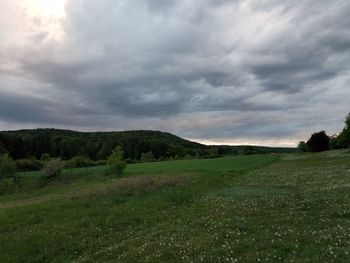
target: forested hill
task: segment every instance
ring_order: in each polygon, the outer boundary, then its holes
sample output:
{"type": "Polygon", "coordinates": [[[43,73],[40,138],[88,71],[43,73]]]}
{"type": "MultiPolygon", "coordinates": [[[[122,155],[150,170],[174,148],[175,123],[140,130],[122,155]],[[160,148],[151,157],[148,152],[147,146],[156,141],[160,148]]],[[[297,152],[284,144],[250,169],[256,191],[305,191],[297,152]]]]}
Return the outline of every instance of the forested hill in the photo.
{"type": "Polygon", "coordinates": [[[110,132],[78,132],[69,130],[47,129],[37,129],[33,130],[28,130],[8,131],[0,132],[0,148],[7,151],[14,159],[27,158],[33,156],[39,159],[43,153],[48,153],[52,156],[64,159],[69,159],[75,156],[86,156],[93,160],[102,160],[109,156],[112,149],[118,145],[123,147],[126,158],[138,160],[142,153],[147,153],[151,152],[155,159],[163,157],[191,155],[202,154],[206,155],[206,146],[185,140],[169,133],[154,131],[146,131],[142,130],[136,131],[110,132]]]}
{"type": "Polygon", "coordinates": [[[34,129],[30,130],[6,131],[0,132],[0,152],[8,152],[14,159],[29,158],[34,157],[38,159],[45,153],[49,154],[53,157],[59,157],[66,160],[76,156],[85,156],[93,160],[105,160],[110,154],[112,149],[117,146],[122,146],[126,158],[132,160],[140,160],[143,153],[151,154],[153,158],[157,160],[189,156],[197,157],[212,156],[227,154],[231,154],[269,152],[279,152],[292,151],[295,149],[281,148],[276,148],[240,146],[235,147],[227,146],[208,146],[186,140],[172,134],[164,132],[143,130],[115,132],[80,132],[68,130],[50,129],[34,129]]]}

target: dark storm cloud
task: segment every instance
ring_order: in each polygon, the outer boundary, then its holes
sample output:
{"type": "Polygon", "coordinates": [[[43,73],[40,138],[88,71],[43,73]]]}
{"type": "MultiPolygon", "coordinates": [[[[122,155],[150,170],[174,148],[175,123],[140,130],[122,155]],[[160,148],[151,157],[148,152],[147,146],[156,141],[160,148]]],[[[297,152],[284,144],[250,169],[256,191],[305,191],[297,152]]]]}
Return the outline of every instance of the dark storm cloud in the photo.
{"type": "MultiPolygon", "coordinates": [[[[67,2],[64,17],[45,27],[48,22],[42,17],[34,17],[30,19],[32,26],[24,28],[10,23],[9,12],[0,17],[0,23],[11,25],[12,31],[0,46],[0,75],[8,79],[11,75],[15,82],[0,80],[1,104],[0,123],[37,123],[79,127],[104,127],[122,129],[147,127],[172,131],[185,136],[202,139],[247,137],[258,138],[299,138],[318,128],[317,119],[324,119],[324,129],[335,131],[341,127],[341,121],[348,109],[350,53],[350,3],[346,1],[325,1],[307,0],[302,2],[269,0],[257,1],[222,0],[188,1],[148,1],[75,0],[67,2]],[[36,88],[42,92],[41,97],[28,95],[36,95],[36,88]],[[237,115],[245,116],[238,122],[234,119],[237,115]],[[26,87],[25,82],[33,83],[26,87]]],[[[9,32],[0,27],[0,36],[9,32]]],[[[10,2],[4,0],[6,8],[10,8],[10,2]]]]}
{"type": "Polygon", "coordinates": [[[30,124],[34,123],[42,125],[43,124],[50,123],[55,125],[65,123],[68,125],[75,125],[77,121],[84,120],[89,125],[99,122],[98,118],[91,120],[83,116],[98,116],[98,112],[86,107],[81,107],[74,105],[62,103],[58,101],[51,101],[38,97],[25,96],[20,94],[13,94],[0,91],[0,120],[12,123],[30,124]]]}
{"type": "Polygon", "coordinates": [[[47,114],[48,112],[42,110],[49,106],[47,102],[43,100],[39,99],[28,99],[27,97],[18,95],[17,96],[0,92],[0,118],[3,120],[11,122],[11,121],[26,122],[48,121],[52,118],[47,114]]]}

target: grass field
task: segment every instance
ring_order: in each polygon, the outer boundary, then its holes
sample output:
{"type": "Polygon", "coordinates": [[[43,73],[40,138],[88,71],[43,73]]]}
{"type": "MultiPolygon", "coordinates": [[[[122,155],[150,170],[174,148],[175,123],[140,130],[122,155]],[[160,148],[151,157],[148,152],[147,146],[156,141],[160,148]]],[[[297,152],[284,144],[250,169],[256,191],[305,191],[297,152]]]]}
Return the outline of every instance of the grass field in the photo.
{"type": "Polygon", "coordinates": [[[105,177],[103,167],[66,171],[61,178],[46,185],[41,185],[38,173],[20,174],[19,186],[9,185],[10,191],[0,194],[0,262],[350,262],[350,153],[345,151],[332,151],[318,154],[261,155],[229,157],[215,159],[178,161],[129,165],[123,178],[105,177]]]}

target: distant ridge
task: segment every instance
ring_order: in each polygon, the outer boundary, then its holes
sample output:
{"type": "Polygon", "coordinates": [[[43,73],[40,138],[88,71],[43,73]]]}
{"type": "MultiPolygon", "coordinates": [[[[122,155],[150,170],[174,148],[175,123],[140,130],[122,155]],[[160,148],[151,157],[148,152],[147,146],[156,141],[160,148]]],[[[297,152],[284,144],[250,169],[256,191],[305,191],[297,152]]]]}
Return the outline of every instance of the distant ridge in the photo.
{"type": "Polygon", "coordinates": [[[248,146],[210,146],[187,140],[167,132],[148,130],[115,131],[103,132],[82,132],[71,130],[48,128],[41,128],[37,129],[29,129],[6,131],[0,131],[0,152],[8,152],[15,159],[27,158],[34,157],[39,159],[43,153],[48,153],[54,157],[59,157],[63,159],[69,159],[75,156],[85,156],[93,160],[105,160],[109,155],[112,149],[118,145],[123,147],[126,158],[132,160],[140,160],[143,153],[151,153],[154,158],[158,160],[173,158],[196,157],[211,157],[228,154],[243,154],[292,152],[297,150],[295,148],[248,146]]]}

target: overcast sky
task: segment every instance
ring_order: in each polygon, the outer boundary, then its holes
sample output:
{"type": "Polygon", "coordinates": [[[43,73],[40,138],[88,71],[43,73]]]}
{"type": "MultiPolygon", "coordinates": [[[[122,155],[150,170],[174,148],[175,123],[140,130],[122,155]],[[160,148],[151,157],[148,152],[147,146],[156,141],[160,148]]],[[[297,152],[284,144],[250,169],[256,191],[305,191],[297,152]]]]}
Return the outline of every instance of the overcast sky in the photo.
{"type": "Polygon", "coordinates": [[[183,137],[206,143],[217,143],[295,146],[299,140],[306,140],[313,131],[325,130],[331,135],[343,129],[343,121],[350,108],[350,0],[284,0],[97,0],[0,0],[0,130],[45,127],[66,128],[84,131],[147,129],[167,131],[183,137]]]}

